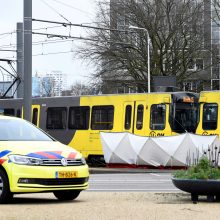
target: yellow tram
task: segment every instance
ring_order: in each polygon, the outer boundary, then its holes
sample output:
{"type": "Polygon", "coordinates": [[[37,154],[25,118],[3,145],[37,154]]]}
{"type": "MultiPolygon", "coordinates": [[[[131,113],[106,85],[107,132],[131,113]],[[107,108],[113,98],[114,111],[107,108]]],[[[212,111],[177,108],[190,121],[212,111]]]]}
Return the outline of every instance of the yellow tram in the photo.
{"type": "Polygon", "coordinates": [[[219,107],[220,103],[220,91],[204,91],[200,93],[199,104],[200,102],[200,118],[198,126],[196,132],[197,134],[206,135],[219,135],[220,133],[220,117],[219,119],[220,111],[219,107]]]}
{"type": "MultiPolygon", "coordinates": [[[[32,122],[44,130],[57,140],[74,148],[81,152],[86,159],[98,159],[103,157],[103,153],[100,138],[100,131],[115,132],[128,132],[143,136],[168,136],[186,132],[190,132],[195,133],[197,127],[199,116],[199,95],[194,93],[186,92],[176,92],[172,93],[126,94],[102,95],[90,96],[68,97],[34,98],[32,101],[32,122]]],[[[21,117],[22,113],[22,99],[5,99],[0,101],[0,111],[2,114],[13,115],[21,117]]]]}

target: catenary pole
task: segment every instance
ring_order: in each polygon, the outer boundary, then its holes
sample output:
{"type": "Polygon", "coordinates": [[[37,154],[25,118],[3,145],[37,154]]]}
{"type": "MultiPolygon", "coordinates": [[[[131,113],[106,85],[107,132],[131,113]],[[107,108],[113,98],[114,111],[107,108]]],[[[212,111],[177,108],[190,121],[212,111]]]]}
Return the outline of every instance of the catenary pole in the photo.
{"type": "Polygon", "coordinates": [[[17,24],[17,73],[20,80],[17,83],[18,88],[17,89],[17,98],[23,98],[24,94],[24,77],[23,73],[24,69],[23,69],[24,67],[23,62],[24,58],[23,47],[24,42],[23,39],[23,23],[19,22],[17,24]]]}
{"type": "Polygon", "coordinates": [[[24,119],[31,121],[31,114],[32,94],[32,0],[25,0],[23,1],[24,13],[23,21],[24,27],[24,119]]]}

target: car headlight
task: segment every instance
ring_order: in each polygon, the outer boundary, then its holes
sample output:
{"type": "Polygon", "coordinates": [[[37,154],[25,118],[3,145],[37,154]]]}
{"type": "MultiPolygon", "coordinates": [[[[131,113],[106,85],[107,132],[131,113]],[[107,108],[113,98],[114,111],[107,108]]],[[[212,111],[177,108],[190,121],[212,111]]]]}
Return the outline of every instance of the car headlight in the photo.
{"type": "Polygon", "coordinates": [[[85,166],[86,162],[86,161],[84,157],[82,157],[81,160],[82,164],[84,164],[85,166]]]}
{"type": "Polygon", "coordinates": [[[16,164],[25,165],[40,165],[42,162],[42,160],[37,158],[30,157],[19,155],[10,155],[8,156],[10,161],[16,164]]]}

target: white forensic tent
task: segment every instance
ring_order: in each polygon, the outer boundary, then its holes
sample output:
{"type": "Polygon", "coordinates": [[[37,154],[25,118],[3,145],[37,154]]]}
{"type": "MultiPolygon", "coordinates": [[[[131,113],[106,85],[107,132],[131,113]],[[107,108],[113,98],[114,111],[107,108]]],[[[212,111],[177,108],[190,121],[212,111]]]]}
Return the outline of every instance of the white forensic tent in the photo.
{"type": "Polygon", "coordinates": [[[211,147],[219,147],[220,143],[217,135],[209,136],[204,136],[187,133],[175,136],[161,137],[145,137],[132,134],[125,132],[120,133],[104,132],[100,132],[101,141],[103,149],[105,162],[107,163],[130,164],[140,165],[163,166],[183,166],[187,165],[189,159],[192,163],[192,161],[202,156],[204,151],[207,151],[211,147]]]}

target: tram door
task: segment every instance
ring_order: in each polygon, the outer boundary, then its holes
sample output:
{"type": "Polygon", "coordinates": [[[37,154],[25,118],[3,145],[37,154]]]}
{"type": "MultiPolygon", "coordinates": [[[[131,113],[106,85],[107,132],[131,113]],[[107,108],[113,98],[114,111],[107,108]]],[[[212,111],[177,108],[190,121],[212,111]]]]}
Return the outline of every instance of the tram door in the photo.
{"type": "Polygon", "coordinates": [[[134,134],[140,135],[142,136],[146,135],[146,126],[147,122],[145,118],[146,118],[146,101],[137,101],[135,102],[135,106],[134,123],[134,134]]]}
{"type": "MultiPolygon", "coordinates": [[[[35,126],[39,127],[40,113],[40,105],[32,105],[31,120],[32,124],[37,125],[35,126]]],[[[22,118],[24,118],[24,107],[22,107],[22,118]]]]}
{"type": "Polygon", "coordinates": [[[122,131],[127,132],[133,133],[134,131],[133,127],[134,117],[134,106],[135,108],[134,102],[125,102],[123,108],[124,108],[123,112],[123,116],[124,120],[122,120],[122,131]]]}
{"type": "Polygon", "coordinates": [[[32,123],[38,127],[39,127],[40,112],[40,105],[32,105],[32,123]]]}

